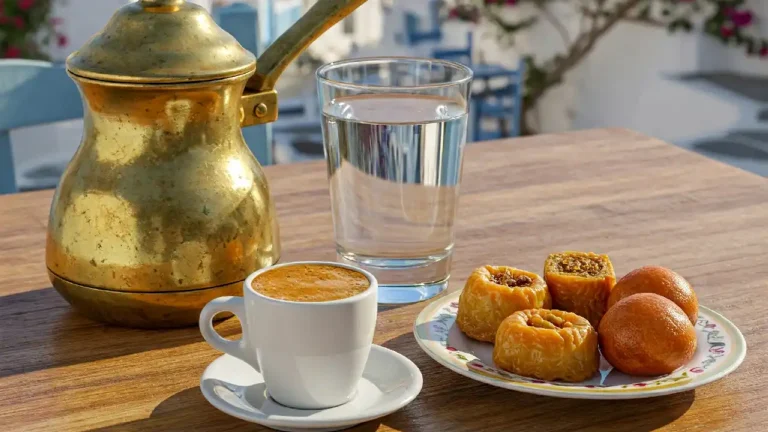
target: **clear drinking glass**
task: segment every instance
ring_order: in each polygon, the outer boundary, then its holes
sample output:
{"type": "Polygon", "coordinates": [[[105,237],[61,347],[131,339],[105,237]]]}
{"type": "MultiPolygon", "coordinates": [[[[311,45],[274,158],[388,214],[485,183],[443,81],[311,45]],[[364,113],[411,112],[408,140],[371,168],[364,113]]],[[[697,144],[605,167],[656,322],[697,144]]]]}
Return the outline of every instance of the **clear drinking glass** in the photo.
{"type": "Polygon", "coordinates": [[[323,113],[323,138],[328,170],[336,246],[340,261],[355,265],[373,273],[379,281],[379,302],[391,304],[415,302],[431,298],[447,287],[454,241],[454,223],[458,202],[463,152],[466,140],[467,120],[472,71],[464,65],[441,60],[391,57],[340,61],[323,66],[317,71],[318,91],[323,113]]]}

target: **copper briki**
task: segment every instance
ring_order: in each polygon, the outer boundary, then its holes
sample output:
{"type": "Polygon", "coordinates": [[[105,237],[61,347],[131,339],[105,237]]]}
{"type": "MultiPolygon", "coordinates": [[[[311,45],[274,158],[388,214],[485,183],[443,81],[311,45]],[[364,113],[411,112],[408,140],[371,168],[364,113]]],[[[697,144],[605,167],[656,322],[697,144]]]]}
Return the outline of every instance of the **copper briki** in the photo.
{"type": "Polygon", "coordinates": [[[260,165],[245,144],[240,127],[270,122],[277,118],[277,95],[273,86],[287,65],[318,36],[366,0],[322,0],[265,51],[259,62],[216,24],[203,8],[180,0],[142,0],[120,8],[102,31],[67,59],[67,70],[79,87],[85,107],[83,141],[62,177],[52,202],[48,230],[46,261],[53,287],[81,312],[100,321],[136,327],[172,327],[196,324],[200,309],[216,296],[242,294],[242,281],[253,271],[276,263],[280,255],[278,226],[268,186],[260,165]]]}

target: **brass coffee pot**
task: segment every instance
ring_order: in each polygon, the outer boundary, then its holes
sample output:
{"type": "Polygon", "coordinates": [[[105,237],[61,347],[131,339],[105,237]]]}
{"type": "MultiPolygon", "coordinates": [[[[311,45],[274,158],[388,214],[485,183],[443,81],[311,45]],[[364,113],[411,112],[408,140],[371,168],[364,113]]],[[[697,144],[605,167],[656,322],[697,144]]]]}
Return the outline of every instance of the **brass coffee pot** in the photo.
{"type": "Polygon", "coordinates": [[[67,71],[78,86],[84,102],[84,131],[82,141],[60,182],[53,199],[48,226],[46,260],[49,276],[55,289],[80,312],[97,320],[125,326],[155,328],[196,324],[201,308],[214,297],[242,294],[243,279],[254,270],[276,263],[281,253],[274,206],[262,168],[246,146],[240,128],[273,121],[277,118],[276,80],[294,58],[328,28],[353,11],[366,0],[320,0],[304,16],[269,47],[258,60],[218,26],[202,7],[180,0],[140,0],[120,8],[101,31],[67,59],[67,71]]]}

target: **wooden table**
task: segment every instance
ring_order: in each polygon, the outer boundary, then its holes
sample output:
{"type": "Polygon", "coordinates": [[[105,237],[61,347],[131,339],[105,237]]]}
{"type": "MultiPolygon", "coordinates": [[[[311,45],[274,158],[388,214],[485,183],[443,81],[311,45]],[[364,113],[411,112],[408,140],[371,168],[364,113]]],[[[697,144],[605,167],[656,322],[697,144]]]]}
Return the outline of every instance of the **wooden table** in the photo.
{"type": "MultiPolygon", "coordinates": [[[[583,401],[539,397],[483,385],[445,369],[422,353],[411,334],[412,321],[425,304],[383,309],[379,315],[376,342],[410,357],[424,373],[424,387],[420,396],[406,408],[379,421],[360,426],[355,430],[442,431],[567,431],[601,429],[637,431],[650,430],[763,431],[768,420],[768,312],[768,253],[768,184],[767,180],[629,131],[597,130],[472,145],[467,149],[451,290],[459,289],[472,268],[486,263],[507,264],[539,271],[548,252],[571,249],[592,250],[610,254],[619,275],[644,264],[660,264],[678,270],[695,286],[701,303],[722,313],[741,327],[749,346],[746,360],[736,372],[721,381],[681,394],[636,401],[583,401]]],[[[224,415],[205,402],[197,386],[205,366],[220,355],[204,342],[196,328],[167,331],[142,331],[103,326],[76,315],[49,285],[44,266],[44,239],[51,191],[0,197],[0,430],[199,431],[262,430],[257,426],[224,415]]],[[[334,259],[331,223],[323,163],[267,167],[280,219],[285,261],[304,259],[334,259]]],[[[222,334],[236,336],[240,326],[232,319],[219,327],[222,334]]]]}

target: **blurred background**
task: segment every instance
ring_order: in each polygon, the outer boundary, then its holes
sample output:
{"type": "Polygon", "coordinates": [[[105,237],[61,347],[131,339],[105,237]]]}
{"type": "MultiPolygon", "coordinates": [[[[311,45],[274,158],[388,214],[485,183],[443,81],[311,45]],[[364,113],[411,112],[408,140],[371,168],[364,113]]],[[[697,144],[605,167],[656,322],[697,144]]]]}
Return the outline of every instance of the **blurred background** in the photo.
{"type": "MultiPolygon", "coordinates": [[[[269,152],[259,156],[263,165],[323,158],[322,141],[313,72],[321,64],[346,58],[385,55],[434,57],[464,62],[475,71],[469,141],[601,127],[627,127],[766,177],[768,173],[768,0],[370,0],[313,44],[278,82],[280,119],[268,127],[269,152]]],[[[22,102],[9,96],[22,77],[9,77],[4,66],[25,58],[59,63],[105,25],[112,13],[129,0],[0,0],[0,117],[14,111],[22,102]]],[[[0,118],[0,170],[13,170],[16,191],[53,187],[80,142],[82,119],[9,129],[0,118]]],[[[222,27],[234,34],[247,49],[258,54],[310,7],[314,0],[250,0],[242,2],[194,0],[212,13],[222,27]]]]}

